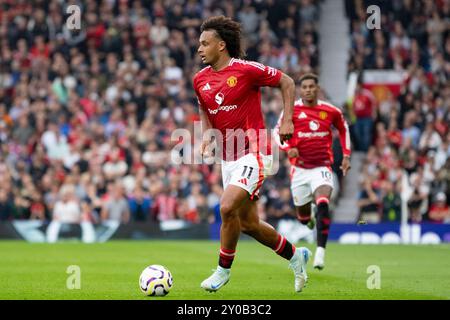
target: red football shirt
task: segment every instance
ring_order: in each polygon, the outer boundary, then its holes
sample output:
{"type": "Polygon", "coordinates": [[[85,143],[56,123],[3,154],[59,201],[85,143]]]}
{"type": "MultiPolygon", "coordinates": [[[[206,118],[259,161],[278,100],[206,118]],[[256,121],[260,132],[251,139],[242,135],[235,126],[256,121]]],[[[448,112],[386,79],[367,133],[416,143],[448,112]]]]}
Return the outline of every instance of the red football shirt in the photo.
{"type": "Polygon", "coordinates": [[[281,122],[282,114],[274,131],[274,137],[281,149],[287,151],[292,148],[297,148],[299,152],[299,157],[291,159],[291,163],[296,166],[308,169],[324,166],[329,167],[333,164],[332,141],[332,124],[339,132],[340,140],[344,156],[351,154],[349,129],[347,124],[340,109],[326,102],[319,100],[317,105],[312,107],[304,105],[301,99],[295,102],[293,118],[294,128],[294,136],[289,140],[281,144],[279,138],[279,127],[281,122]]]}
{"type": "Polygon", "coordinates": [[[366,89],[362,89],[360,93],[356,94],[353,101],[353,110],[357,118],[370,118],[372,117],[373,109],[375,108],[376,100],[371,91],[366,89]]]}
{"type": "Polygon", "coordinates": [[[201,70],[194,76],[193,84],[200,106],[208,118],[214,129],[218,129],[222,135],[222,141],[218,141],[219,147],[223,149],[223,159],[228,161],[237,159],[250,152],[261,152],[265,154],[270,154],[270,140],[265,129],[265,125],[261,107],[261,99],[260,86],[277,86],[281,78],[281,71],[252,61],[248,61],[232,58],[228,66],[217,72],[209,66],[201,70]],[[239,139],[244,139],[244,146],[238,143],[239,139]]]}

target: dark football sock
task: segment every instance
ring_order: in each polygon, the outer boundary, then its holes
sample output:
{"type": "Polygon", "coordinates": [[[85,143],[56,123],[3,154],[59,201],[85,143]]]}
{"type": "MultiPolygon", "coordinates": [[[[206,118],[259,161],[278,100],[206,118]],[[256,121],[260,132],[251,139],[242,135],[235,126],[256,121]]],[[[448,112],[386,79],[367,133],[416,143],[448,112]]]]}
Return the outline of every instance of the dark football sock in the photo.
{"type": "Polygon", "coordinates": [[[219,260],[219,266],[220,266],[227,269],[231,268],[235,255],[236,251],[234,250],[230,250],[222,248],[220,249],[219,260]]]}
{"type": "Polygon", "coordinates": [[[322,201],[317,204],[317,217],[316,221],[317,229],[317,246],[325,248],[327,243],[330,225],[331,221],[329,213],[329,206],[327,201],[322,201]]]}
{"type": "Polygon", "coordinates": [[[288,260],[290,260],[295,252],[295,246],[294,246],[284,237],[279,234],[278,233],[278,238],[276,246],[273,249],[277,254],[284,258],[288,260]]]}

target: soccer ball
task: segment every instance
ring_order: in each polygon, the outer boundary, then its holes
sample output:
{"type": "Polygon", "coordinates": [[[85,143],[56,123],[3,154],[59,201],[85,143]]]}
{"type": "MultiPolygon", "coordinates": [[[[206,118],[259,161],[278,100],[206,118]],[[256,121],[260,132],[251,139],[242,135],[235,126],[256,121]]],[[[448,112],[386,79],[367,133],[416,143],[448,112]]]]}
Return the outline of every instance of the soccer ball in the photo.
{"type": "Polygon", "coordinates": [[[139,280],[139,285],[141,290],[145,295],[150,296],[163,296],[167,295],[172,287],[173,283],[173,278],[169,270],[163,266],[159,265],[151,265],[144,269],[141,274],[139,280]]]}

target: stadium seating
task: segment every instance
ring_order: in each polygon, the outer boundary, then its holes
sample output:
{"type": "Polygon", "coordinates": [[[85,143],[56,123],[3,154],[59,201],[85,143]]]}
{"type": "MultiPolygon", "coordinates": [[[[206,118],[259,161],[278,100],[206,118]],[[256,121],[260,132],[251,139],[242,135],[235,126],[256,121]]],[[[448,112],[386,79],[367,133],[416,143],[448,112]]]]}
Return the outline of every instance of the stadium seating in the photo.
{"type": "MultiPolygon", "coordinates": [[[[66,24],[69,1],[7,1],[0,5],[0,188],[0,220],[27,219],[51,220],[54,206],[60,197],[59,192],[64,185],[75,185],[75,199],[84,218],[95,223],[105,219],[119,219],[128,212],[109,209],[121,207],[124,200],[129,203],[129,215],[136,221],[183,219],[194,222],[214,222],[221,186],[220,173],[217,168],[204,165],[172,165],[170,159],[172,144],[169,139],[176,128],[188,128],[193,134],[193,122],[199,119],[191,78],[202,66],[196,53],[201,20],[212,15],[223,14],[239,20],[245,33],[247,57],[281,69],[296,78],[304,72],[317,70],[318,64],[318,37],[316,26],[319,12],[318,1],[292,1],[280,3],[276,1],[244,1],[238,6],[230,6],[230,2],[196,1],[150,1],[75,1],[81,8],[81,30],[70,30],[66,24]]],[[[289,194],[286,167],[269,182],[263,193],[265,212],[276,219],[285,214],[291,200],[279,194],[289,194]]],[[[268,125],[273,127],[280,111],[279,97],[274,90],[263,90],[263,105],[268,125]]]]}
{"type": "MultiPolygon", "coordinates": [[[[419,223],[423,221],[440,222],[450,222],[449,209],[450,182],[449,178],[450,158],[450,134],[448,125],[450,121],[449,99],[450,35],[448,31],[450,5],[445,1],[369,1],[347,0],[346,6],[352,41],[351,58],[349,62],[349,72],[356,72],[362,76],[366,70],[386,70],[391,69],[405,72],[399,95],[386,97],[377,101],[375,105],[376,111],[373,117],[373,134],[361,174],[361,192],[359,197],[360,215],[374,221],[400,221],[402,200],[407,203],[408,221],[419,223]],[[366,16],[365,8],[370,4],[380,5],[382,26],[380,30],[369,30],[366,26],[366,16]],[[434,210],[448,213],[443,215],[433,214],[434,210]]],[[[362,144],[355,146],[363,150],[362,144]]]]}

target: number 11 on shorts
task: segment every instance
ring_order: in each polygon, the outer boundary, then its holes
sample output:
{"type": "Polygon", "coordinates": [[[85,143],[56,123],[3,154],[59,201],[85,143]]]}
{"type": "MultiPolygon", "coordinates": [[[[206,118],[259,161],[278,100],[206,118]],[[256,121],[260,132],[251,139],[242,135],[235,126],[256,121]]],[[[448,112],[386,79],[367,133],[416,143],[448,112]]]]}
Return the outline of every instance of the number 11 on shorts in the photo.
{"type": "Polygon", "coordinates": [[[253,167],[244,166],[244,169],[241,175],[242,176],[244,177],[247,170],[248,168],[249,170],[249,172],[247,176],[247,179],[250,179],[252,173],[254,169],[253,167]]]}

